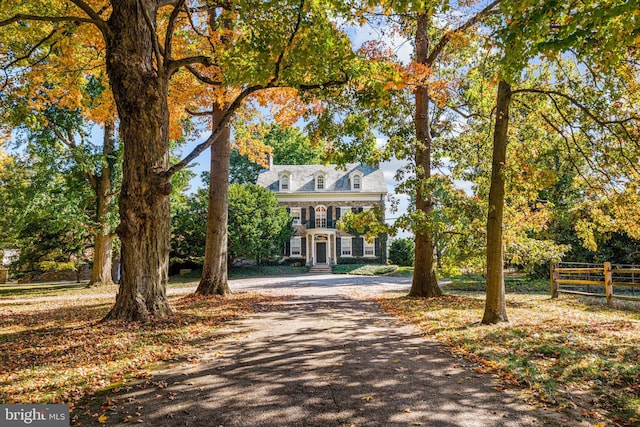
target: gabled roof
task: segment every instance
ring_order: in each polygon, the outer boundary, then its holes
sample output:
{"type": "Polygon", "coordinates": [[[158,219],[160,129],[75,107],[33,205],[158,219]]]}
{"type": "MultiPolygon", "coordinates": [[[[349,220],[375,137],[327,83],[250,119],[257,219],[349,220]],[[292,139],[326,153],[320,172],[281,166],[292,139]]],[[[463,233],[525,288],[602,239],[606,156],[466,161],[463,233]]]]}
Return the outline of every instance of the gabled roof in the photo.
{"type": "Polygon", "coordinates": [[[340,169],[335,165],[272,165],[269,169],[261,171],[256,183],[274,192],[279,192],[279,176],[284,172],[290,173],[291,180],[289,193],[312,192],[360,192],[387,193],[387,187],[382,170],[369,166],[352,163],[346,164],[344,169],[340,169]],[[362,172],[362,188],[358,191],[352,191],[349,179],[350,174],[357,171],[362,172]],[[323,173],[325,177],[325,189],[315,191],[314,178],[319,173],[323,173]]]}

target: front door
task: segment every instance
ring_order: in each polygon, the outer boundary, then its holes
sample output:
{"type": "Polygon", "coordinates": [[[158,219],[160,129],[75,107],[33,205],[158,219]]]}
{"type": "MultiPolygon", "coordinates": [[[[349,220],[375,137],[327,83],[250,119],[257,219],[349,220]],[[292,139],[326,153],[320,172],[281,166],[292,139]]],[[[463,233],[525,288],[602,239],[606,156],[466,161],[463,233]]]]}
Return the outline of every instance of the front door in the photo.
{"type": "Polygon", "coordinates": [[[327,243],[325,242],[318,242],[317,241],[316,246],[317,264],[326,264],[327,260],[326,255],[326,249],[327,243]]]}

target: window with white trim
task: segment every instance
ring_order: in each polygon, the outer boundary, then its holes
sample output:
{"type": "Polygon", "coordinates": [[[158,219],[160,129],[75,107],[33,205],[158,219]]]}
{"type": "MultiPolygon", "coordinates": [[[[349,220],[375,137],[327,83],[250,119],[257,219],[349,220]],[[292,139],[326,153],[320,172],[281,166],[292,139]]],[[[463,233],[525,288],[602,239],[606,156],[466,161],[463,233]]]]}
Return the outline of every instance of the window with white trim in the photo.
{"type": "Polygon", "coordinates": [[[316,178],[316,188],[317,190],[321,190],[324,189],[325,185],[325,180],[323,175],[318,175],[316,178]]]}
{"type": "Polygon", "coordinates": [[[301,225],[301,208],[291,208],[290,210],[290,214],[293,218],[293,225],[301,225]]]}
{"type": "Polygon", "coordinates": [[[352,238],[350,237],[341,237],[341,256],[345,256],[348,257],[352,256],[352,238]]]}
{"type": "Polygon", "coordinates": [[[361,189],[361,177],[358,175],[354,175],[353,180],[353,188],[354,190],[358,190],[361,189]]]}
{"type": "Polygon", "coordinates": [[[317,206],[315,210],[315,218],[316,228],[326,228],[327,226],[327,210],[325,206],[317,206]]]}
{"type": "Polygon", "coordinates": [[[295,256],[301,256],[301,238],[300,236],[296,236],[291,238],[290,243],[290,256],[294,257],[295,256]]]}
{"type": "Polygon", "coordinates": [[[291,190],[291,174],[288,172],[282,172],[279,176],[279,190],[282,191],[287,191],[287,192],[291,190]]]}
{"type": "Polygon", "coordinates": [[[352,172],[349,176],[350,184],[352,192],[353,191],[361,191],[363,187],[363,174],[361,171],[357,170],[352,172]]]}
{"type": "Polygon", "coordinates": [[[369,243],[363,236],[363,252],[365,257],[374,257],[375,255],[375,242],[373,242],[369,243]]]}

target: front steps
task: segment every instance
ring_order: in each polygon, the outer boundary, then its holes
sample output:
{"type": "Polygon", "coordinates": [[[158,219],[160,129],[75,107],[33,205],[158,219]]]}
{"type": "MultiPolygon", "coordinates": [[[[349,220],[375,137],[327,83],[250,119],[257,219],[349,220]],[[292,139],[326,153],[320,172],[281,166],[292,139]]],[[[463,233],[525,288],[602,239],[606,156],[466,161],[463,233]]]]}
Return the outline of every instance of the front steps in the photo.
{"type": "Polygon", "coordinates": [[[309,269],[309,273],[316,274],[330,274],[332,273],[332,269],[330,265],[322,264],[318,264],[313,266],[309,269]]]}

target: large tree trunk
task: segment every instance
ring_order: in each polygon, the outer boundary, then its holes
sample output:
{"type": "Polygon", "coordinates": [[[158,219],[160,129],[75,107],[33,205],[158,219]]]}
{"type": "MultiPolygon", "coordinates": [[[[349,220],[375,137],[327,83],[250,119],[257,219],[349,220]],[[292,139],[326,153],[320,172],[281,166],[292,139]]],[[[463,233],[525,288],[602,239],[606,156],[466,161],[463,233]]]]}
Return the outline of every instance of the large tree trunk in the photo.
{"type": "Polygon", "coordinates": [[[487,224],[487,268],[486,291],[486,302],[484,315],[482,320],[482,324],[489,324],[508,321],[506,309],[503,264],[503,249],[502,232],[505,189],[504,169],[506,162],[506,154],[508,139],[509,108],[511,96],[511,89],[509,84],[501,80],[498,87],[495,128],[494,133],[493,154],[487,224]]]}
{"type": "Polygon", "coordinates": [[[94,242],[94,253],[91,277],[88,286],[107,285],[114,285],[111,272],[112,266],[112,241],[113,237],[108,217],[112,207],[113,192],[112,185],[112,171],[114,163],[113,157],[115,150],[114,123],[106,123],[104,131],[103,154],[105,158],[102,163],[100,174],[96,176],[95,183],[95,188],[97,208],[96,218],[98,227],[94,242]]]}
{"type": "MultiPolygon", "coordinates": [[[[431,195],[427,193],[425,184],[431,176],[431,151],[432,139],[430,129],[429,104],[428,86],[418,86],[415,90],[416,105],[415,122],[417,144],[415,157],[417,186],[416,191],[416,209],[424,213],[425,218],[429,218],[433,208],[431,195]]],[[[434,243],[432,234],[427,227],[419,227],[415,231],[415,252],[414,273],[409,296],[430,297],[442,296],[442,292],[438,285],[434,265],[434,243]]],[[[415,61],[421,64],[428,65],[427,60],[429,52],[429,41],[428,32],[430,21],[427,11],[418,15],[415,43],[416,47],[415,61]]]]}
{"type": "Polygon", "coordinates": [[[134,0],[113,0],[107,36],[107,69],[120,120],[119,135],[124,145],[123,179],[119,202],[120,224],[116,229],[122,244],[121,258],[122,265],[120,286],[115,305],[104,319],[140,320],[145,321],[172,314],[166,296],[170,239],[170,222],[169,195],[171,191],[170,177],[164,173],[168,169],[169,155],[167,81],[154,56],[153,40],[154,32],[146,22],[145,17],[155,19],[157,2],[134,0]]]}
{"type": "MultiPolygon", "coordinates": [[[[228,236],[227,232],[228,216],[228,191],[230,148],[230,129],[228,125],[211,147],[210,177],[207,222],[206,227],[206,235],[205,254],[202,277],[195,293],[203,295],[227,295],[231,292],[228,285],[227,264],[227,244],[228,236]]],[[[224,112],[217,103],[214,107],[213,122],[215,127],[224,112]]]]}

